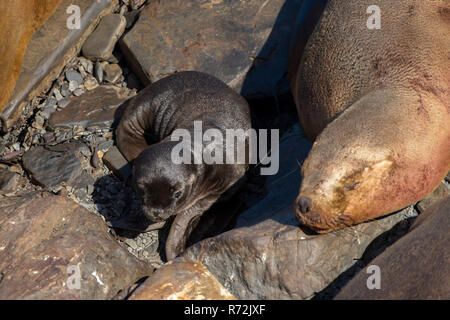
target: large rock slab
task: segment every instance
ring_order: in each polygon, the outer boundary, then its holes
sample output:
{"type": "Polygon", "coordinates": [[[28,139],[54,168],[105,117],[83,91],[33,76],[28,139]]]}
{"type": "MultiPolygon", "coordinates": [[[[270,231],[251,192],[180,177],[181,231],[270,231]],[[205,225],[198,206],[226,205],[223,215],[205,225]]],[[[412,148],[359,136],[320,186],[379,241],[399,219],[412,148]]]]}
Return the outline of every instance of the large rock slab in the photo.
{"type": "Polygon", "coordinates": [[[19,197],[0,199],[0,268],[2,277],[0,283],[0,299],[109,299],[133,284],[138,279],[151,273],[147,265],[139,261],[118,244],[108,233],[108,229],[101,218],[92,214],[69,199],[44,193],[32,193],[19,197]]]}
{"type": "Polygon", "coordinates": [[[72,128],[77,125],[87,128],[110,128],[115,119],[115,114],[118,107],[125,101],[131,97],[130,91],[125,88],[121,88],[111,85],[104,85],[96,88],[78,97],[72,97],[65,108],[52,114],[47,124],[53,129],[60,128],[72,128]]]}
{"type": "Polygon", "coordinates": [[[144,84],[148,84],[176,71],[189,70],[203,71],[219,78],[248,98],[269,96],[289,90],[285,77],[287,66],[289,42],[295,26],[295,20],[303,0],[286,1],[282,0],[262,1],[256,0],[241,1],[237,0],[221,1],[206,1],[200,0],[188,1],[168,0],[166,1],[149,1],[132,30],[125,35],[120,42],[121,48],[133,69],[144,84]]]}
{"type": "Polygon", "coordinates": [[[11,127],[20,117],[25,106],[32,97],[42,94],[48,90],[63,68],[81,49],[82,44],[95,27],[102,16],[112,12],[116,0],[100,0],[96,1],[86,0],[63,0],[57,8],[55,12],[33,35],[29,41],[22,63],[19,76],[16,83],[14,90],[6,106],[0,113],[0,129],[5,130],[11,127]],[[70,16],[66,11],[70,5],[77,5],[80,9],[81,18],[80,23],[80,29],[69,29],[67,26],[67,20],[70,16]]]}
{"type": "MultiPolygon", "coordinates": [[[[174,261],[173,265],[184,259],[188,259],[205,268],[218,280],[225,289],[238,299],[307,299],[325,288],[337,277],[352,266],[363,254],[371,242],[380,235],[391,228],[398,222],[410,216],[411,208],[378,220],[358,225],[328,234],[316,235],[300,227],[293,210],[293,204],[300,186],[300,170],[298,166],[306,157],[311,146],[298,124],[282,137],[280,145],[280,169],[277,174],[268,178],[265,186],[269,195],[240,216],[234,229],[212,238],[206,239],[188,248],[183,255],[174,261]]],[[[143,282],[145,286],[151,285],[152,277],[143,282]]],[[[181,284],[177,282],[178,288],[186,288],[187,283],[181,284]]]]}
{"type": "Polygon", "coordinates": [[[32,148],[25,153],[23,157],[23,163],[24,167],[29,173],[33,180],[45,187],[53,187],[63,182],[68,183],[72,182],[81,174],[82,170],[80,156],[80,150],[83,146],[83,143],[74,142],[66,144],[60,145],[59,144],[60,150],[49,150],[43,147],[32,148]]]}
{"type": "Polygon", "coordinates": [[[404,300],[419,299],[441,299],[446,300],[450,299],[450,213],[450,196],[447,197],[431,206],[415,220],[411,228],[410,232],[389,247],[380,255],[370,262],[369,266],[360,271],[338,294],[335,299],[384,299],[404,300]],[[375,276],[373,266],[379,267],[379,287],[369,289],[367,283],[376,285],[375,280],[371,281],[370,277],[375,276]]]}

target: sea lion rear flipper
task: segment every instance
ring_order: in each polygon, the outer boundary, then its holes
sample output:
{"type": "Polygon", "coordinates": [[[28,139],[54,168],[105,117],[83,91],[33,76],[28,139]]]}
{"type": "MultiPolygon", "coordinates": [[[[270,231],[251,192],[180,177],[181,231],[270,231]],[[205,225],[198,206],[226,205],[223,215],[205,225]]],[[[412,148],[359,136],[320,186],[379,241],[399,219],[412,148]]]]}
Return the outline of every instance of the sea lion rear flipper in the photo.
{"type": "Polygon", "coordinates": [[[168,261],[174,259],[178,255],[185,249],[187,240],[192,231],[198,223],[202,214],[204,210],[199,207],[194,205],[194,206],[177,214],[171,226],[168,237],[166,241],[165,252],[166,250],[166,257],[168,261]]]}

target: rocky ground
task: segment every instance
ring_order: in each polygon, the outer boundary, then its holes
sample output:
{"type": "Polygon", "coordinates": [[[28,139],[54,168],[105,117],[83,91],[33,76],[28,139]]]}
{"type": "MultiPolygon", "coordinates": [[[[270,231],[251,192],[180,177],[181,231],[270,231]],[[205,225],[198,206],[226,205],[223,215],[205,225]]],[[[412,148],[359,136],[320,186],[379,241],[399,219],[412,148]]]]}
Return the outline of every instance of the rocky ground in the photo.
{"type": "MultiPolygon", "coordinates": [[[[139,261],[129,263],[143,272],[142,261],[150,268],[159,269],[165,262],[164,245],[169,225],[156,227],[152,231],[141,233],[130,229],[142,229],[146,224],[140,213],[140,205],[133,190],[126,183],[130,167],[115,146],[114,137],[114,126],[117,122],[118,107],[142,89],[144,85],[174,71],[182,58],[170,51],[171,63],[155,66],[163,57],[159,54],[144,56],[141,52],[151,45],[158,49],[159,40],[151,36],[153,42],[139,39],[144,31],[149,32],[148,20],[159,1],[123,0],[115,3],[112,14],[106,15],[91,35],[85,40],[80,52],[66,63],[45,93],[33,97],[29,100],[16,124],[0,136],[0,201],[14,208],[17,196],[39,192],[62,196],[76,202],[105,223],[112,238],[139,261]]],[[[233,69],[220,70],[215,69],[218,76],[223,75],[228,82],[250,93],[247,97],[251,106],[253,126],[257,128],[280,128],[280,137],[291,132],[298,121],[295,106],[289,93],[276,83],[263,94],[250,88],[262,86],[253,80],[239,83],[240,74],[233,69]]],[[[259,176],[259,165],[251,167],[238,194],[226,203],[212,208],[204,217],[212,220],[225,210],[231,218],[196,236],[191,243],[206,237],[214,236],[237,226],[245,225],[246,217],[251,220],[253,210],[262,210],[257,205],[270,198],[271,186],[278,181],[259,176]]],[[[322,284],[322,291],[313,297],[320,299],[333,297],[342,285],[376,255],[408,230],[410,221],[422,208],[410,207],[403,214],[399,224],[382,235],[372,242],[382,228],[366,238],[362,236],[370,247],[359,261],[345,262],[350,268],[343,273],[336,269],[338,280],[328,279],[322,284]]],[[[310,146],[301,131],[299,144],[304,144],[301,155],[289,149],[280,155],[284,158],[305,157],[310,146]]],[[[198,43],[190,44],[180,50],[195,50],[198,45],[210,53],[221,48],[219,44],[210,47],[202,43],[200,32],[198,43]]],[[[259,59],[248,61],[244,67],[258,75],[259,59]]],[[[186,56],[188,68],[207,65],[195,63],[193,54],[186,56]]],[[[270,32],[266,34],[255,35],[254,43],[264,44],[270,32]]],[[[237,297],[271,297],[263,294],[240,295],[233,292],[237,297]]],[[[168,30],[164,42],[170,42],[175,35],[168,30]]],[[[448,193],[448,183],[444,181],[441,194],[448,193]]],[[[100,298],[112,298],[114,294],[107,293],[100,298]]],[[[268,22],[255,20],[265,28],[268,22]]],[[[365,248],[358,247],[356,251],[363,253],[365,248]]],[[[175,10],[162,6],[161,10],[175,10]]],[[[242,66],[236,66],[236,70],[242,70],[242,66]]],[[[69,205],[63,202],[59,208],[69,205]]],[[[308,294],[301,298],[313,298],[308,294]]],[[[225,61],[214,61],[219,65],[225,61]]],[[[256,5],[251,1],[249,8],[256,5]]],[[[83,297],[93,297],[87,293],[83,297]]],[[[18,206],[26,205],[19,201],[18,206]]],[[[188,18],[192,11],[187,11],[188,18]]],[[[283,2],[275,1],[276,5],[283,2]]]]}

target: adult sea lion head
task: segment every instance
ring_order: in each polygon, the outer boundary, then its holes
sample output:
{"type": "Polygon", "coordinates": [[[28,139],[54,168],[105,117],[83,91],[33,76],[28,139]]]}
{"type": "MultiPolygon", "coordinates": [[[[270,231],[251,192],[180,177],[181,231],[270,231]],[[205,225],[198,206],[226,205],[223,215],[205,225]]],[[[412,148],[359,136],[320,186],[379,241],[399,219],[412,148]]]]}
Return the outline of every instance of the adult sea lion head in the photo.
{"type": "Polygon", "coordinates": [[[133,163],[132,178],[132,184],[142,204],[143,212],[147,218],[154,222],[166,221],[170,216],[175,215],[192,203],[195,196],[195,192],[201,167],[200,165],[190,164],[176,164],[170,159],[172,149],[177,142],[162,141],[143,150],[133,163]]]}
{"type": "Polygon", "coordinates": [[[323,130],[314,143],[310,152],[302,167],[302,181],[299,194],[294,205],[296,213],[302,224],[320,233],[324,233],[367,221],[392,213],[416,202],[434,190],[442,180],[450,168],[450,132],[447,127],[450,116],[448,107],[438,98],[429,92],[395,88],[375,90],[361,98],[343,112],[323,130]]]}
{"type": "Polygon", "coordinates": [[[367,149],[355,149],[351,147],[346,150],[333,150],[325,149],[328,144],[320,143],[314,146],[309,158],[305,162],[302,168],[302,175],[303,179],[299,195],[296,199],[295,207],[296,213],[301,223],[320,233],[336,230],[362,222],[377,216],[373,209],[379,209],[373,199],[379,197],[394,169],[395,164],[386,149],[372,152],[367,149]]]}

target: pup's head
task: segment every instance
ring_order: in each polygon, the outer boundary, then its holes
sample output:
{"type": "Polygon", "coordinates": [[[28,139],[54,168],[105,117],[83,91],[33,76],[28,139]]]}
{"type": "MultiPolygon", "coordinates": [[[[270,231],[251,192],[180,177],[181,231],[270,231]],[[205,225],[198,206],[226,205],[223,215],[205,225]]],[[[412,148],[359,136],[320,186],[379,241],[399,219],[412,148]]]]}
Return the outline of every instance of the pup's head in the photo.
{"type": "Polygon", "coordinates": [[[133,162],[132,179],[133,186],[141,202],[143,211],[146,217],[154,222],[165,221],[171,216],[176,214],[189,205],[192,200],[192,193],[195,188],[197,173],[197,166],[193,164],[176,164],[172,162],[171,155],[172,143],[165,142],[153,145],[145,149],[133,162]]]}

